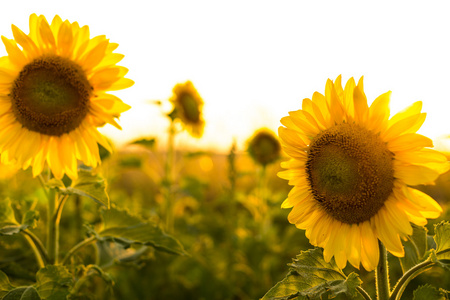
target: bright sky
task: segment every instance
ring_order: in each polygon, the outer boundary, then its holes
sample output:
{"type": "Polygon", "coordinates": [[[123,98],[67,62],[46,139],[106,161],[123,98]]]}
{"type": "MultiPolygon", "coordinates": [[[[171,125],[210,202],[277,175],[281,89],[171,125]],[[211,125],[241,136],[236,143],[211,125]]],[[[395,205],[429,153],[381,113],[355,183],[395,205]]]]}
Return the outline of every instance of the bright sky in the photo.
{"type": "MultiPolygon", "coordinates": [[[[120,43],[117,52],[126,55],[120,64],[130,70],[127,76],[136,82],[130,89],[114,93],[133,107],[119,119],[124,130],[119,131],[112,127],[105,127],[103,132],[120,144],[141,137],[160,137],[159,144],[163,144],[168,122],[157,106],[149,104],[149,100],[166,100],[170,97],[172,88],[177,83],[191,80],[204,99],[205,134],[199,141],[186,135],[179,136],[178,145],[200,149],[228,149],[235,137],[241,150],[247,138],[259,127],[268,127],[275,131],[280,125],[279,120],[290,111],[300,109],[302,99],[311,97],[314,91],[324,92],[326,78],[334,79],[341,73],[344,81],[353,76],[357,80],[364,74],[366,93],[370,102],[383,93],[391,89],[391,112],[397,112],[415,101],[422,100],[427,119],[420,132],[433,138],[439,144],[438,137],[450,134],[450,95],[448,91],[450,84],[450,1],[300,1],[210,1],[101,1],[97,0],[59,1],[9,1],[0,11],[0,34],[12,39],[11,23],[28,33],[28,18],[31,13],[44,14],[50,22],[56,13],[63,19],[89,26],[92,36],[105,34],[110,41],[120,43]]],[[[6,55],[5,47],[0,47],[0,56],[6,55]]]]}

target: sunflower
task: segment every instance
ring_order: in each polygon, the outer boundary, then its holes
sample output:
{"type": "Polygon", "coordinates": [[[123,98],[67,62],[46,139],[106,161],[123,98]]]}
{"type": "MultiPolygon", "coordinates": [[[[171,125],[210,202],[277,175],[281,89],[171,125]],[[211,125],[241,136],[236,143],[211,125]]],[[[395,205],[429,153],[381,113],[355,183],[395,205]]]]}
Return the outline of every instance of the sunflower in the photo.
{"type": "Polygon", "coordinates": [[[98,143],[110,151],[111,147],[105,138],[96,129],[108,122],[121,130],[115,119],[123,112],[131,108],[118,98],[105,92],[130,87],[134,82],[124,77],[128,70],[116,65],[124,56],[113,52],[119,44],[111,43],[103,36],[98,36],[91,39],[88,26],[80,27],[77,22],[62,21],[59,16],[55,16],[50,26],[44,16],[33,14],[30,17],[30,31],[28,35],[12,24],[14,40],[2,37],[8,56],[0,57],[0,147],[2,162],[18,164],[23,169],[32,167],[33,176],[41,174],[46,161],[56,178],[60,179],[66,174],[73,179],[77,177],[77,160],[81,160],[86,165],[95,167],[101,162],[99,154],[98,143]]]}
{"type": "Polygon", "coordinates": [[[261,128],[255,132],[248,142],[248,151],[253,160],[260,165],[265,166],[276,161],[280,157],[281,147],[279,142],[277,138],[274,133],[270,130],[266,128],[261,128]]]}
{"type": "Polygon", "coordinates": [[[306,235],[312,245],[324,248],[324,258],[328,263],[333,256],[337,264],[342,270],[348,262],[359,269],[360,263],[368,272],[376,268],[379,258],[379,239],[389,252],[398,257],[405,256],[401,240],[412,234],[411,222],[423,227],[429,218],[437,218],[443,210],[429,195],[408,186],[431,183],[449,168],[446,156],[429,148],[433,146],[431,139],[416,133],[424,121],[427,114],[421,113],[422,103],[417,102],[390,118],[389,106],[390,92],[380,95],[369,107],[363,88],[363,78],[356,84],[352,77],[342,89],[340,76],[333,82],[329,79],[326,84],[325,96],[317,92],[313,94],[312,100],[304,98],[301,110],[291,112],[280,121],[285,126],[278,128],[283,150],[290,156],[290,160],[282,163],[282,167],[288,170],[279,172],[279,177],[288,180],[293,187],[283,204],[282,208],[292,208],[288,220],[298,228],[306,230],[306,235]]]}
{"type": "Polygon", "coordinates": [[[188,81],[182,84],[177,84],[173,89],[173,95],[169,100],[174,106],[174,110],[168,115],[173,119],[179,119],[191,136],[199,138],[203,135],[204,125],[205,123],[202,116],[203,101],[201,97],[191,81],[188,81]]]}

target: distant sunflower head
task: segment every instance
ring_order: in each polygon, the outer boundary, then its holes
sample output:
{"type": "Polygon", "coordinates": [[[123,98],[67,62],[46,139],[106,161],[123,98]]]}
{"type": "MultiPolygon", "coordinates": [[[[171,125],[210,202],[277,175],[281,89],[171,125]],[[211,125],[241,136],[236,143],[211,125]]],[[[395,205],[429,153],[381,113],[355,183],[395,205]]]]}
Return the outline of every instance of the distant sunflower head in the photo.
{"type": "Polygon", "coordinates": [[[258,164],[265,166],[276,161],[280,157],[281,147],[277,137],[272,131],[266,128],[258,129],[249,140],[248,143],[248,152],[254,161],[258,164]]]}
{"type": "Polygon", "coordinates": [[[203,135],[204,125],[205,123],[202,116],[203,100],[191,81],[188,81],[184,83],[175,85],[172,96],[169,100],[174,105],[173,111],[168,115],[173,119],[179,119],[191,136],[199,138],[203,135]]]}
{"type": "Polygon", "coordinates": [[[80,27],[77,22],[63,21],[56,15],[50,25],[42,15],[31,14],[30,19],[30,33],[26,34],[12,24],[13,39],[2,38],[8,55],[0,58],[0,150],[3,162],[14,163],[25,169],[31,166],[34,177],[41,173],[46,162],[56,178],[62,178],[65,173],[72,178],[77,178],[77,160],[81,160],[84,164],[94,167],[100,163],[98,144],[111,151],[111,147],[104,137],[97,131],[97,127],[109,123],[121,129],[115,120],[123,112],[131,108],[118,98],[106,92],[127,88],[134,82],[124,77],[128,70],[116,65],[124,56],[114,52],[118,45],[101,36],[90,38],[88,26],[80,27]]]}
{"type": "Polygon", "coordinates": [[[421,226],[427,224],[427,218],[437,218],[443,210],[429,195],[408,186],[431,183],[441,174],[450,169],[446,157],[437,151],[430,149],[433,145],[429,138],[416,133],[425,120],[425,113],[421,113],[422,103],[417,102],[390,118],[389,104],[390,92],[381,95],[368,106],[361,78],[357,85],[352,77],[342,89],[340,75],[334,83],[328,79],[324,96],[316,91],[311,99],[304,99],[300,110],[291,112],[280,121],[285,126],[279,128],[282,148],[292,159],[282,163],[282,167],[288,169],[277,174],[282,178],[287,179],[293,187],[282,207],[292,209],[287,219],[301,229],[305,229],[311,244],[324,248],[324,257],[327,262],[334,256],[338,266],[343,269],[348,261],[358,269],[361,263],[366,270],[373,270],[378,264],[379,254],[378,239],[394,256],[403,257],[405,253],[400,239],[412,234],[411,222],[421,226]]]}

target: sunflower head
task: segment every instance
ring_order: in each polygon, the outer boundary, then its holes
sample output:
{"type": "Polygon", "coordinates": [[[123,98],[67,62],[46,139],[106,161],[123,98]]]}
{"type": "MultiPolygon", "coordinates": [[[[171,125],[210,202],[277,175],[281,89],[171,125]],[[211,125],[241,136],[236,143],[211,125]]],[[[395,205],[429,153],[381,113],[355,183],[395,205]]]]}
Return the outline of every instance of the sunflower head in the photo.
{"type": "Polygon", "coordinates": [[[272,131],[266,128],[263,128],[256,131],[253,135],[248,141],[247,151],[255,162],[260,165],[265,166],[276,161],[280,156],[281,151],[281,147],[277,137],[272,131]]]}
{"type": "Polygon", "coordinates": [[[71,23],[55,16],[50,25],[44,16],[33,14],[30,17],[30,32],[26,34],[12,24],[14,40],[1,36],[8,55],[0,58],[0,125],[0,149],[3,161],[16,163],[24,169],[32,167],[34,176],[40,174],[45,164],[48,164],[56,178],[61,178],[65,174],[72,178],[77,178],[77,160],[82,161],[85,165],[96,167],[100,162],[98,143],[110,151],[110,145],[96,129],[108,122],[120,129],[115,119],[131,107],[107,92],[127,88],[134,82],[124,77],[128,70],[116,65],[124,56],[114,52],[118,45],[101,36],[90,38],[88,26],[80,27],[77,22],[71,23]]]}
{"type": "Polygon", "coordinates": [[[362,264],[366,270],[373,270],[378,263],[379,256],[378,239],[394,255],[402,257],[405,253],[400,239],[412,234],[411,222],[421,226],[427,223],[426,218],[437,218],[443,209],[431,197],[409,186],[431,183],[450,168],[445,156],[431,148],[433,144],[429,138],[416,133],[426,118],[421,112],[422,102],[417,102],[389,119],[389,106],[390,92],[381,95],[368,106],[361,78],[357,85],[352,77],[342,89],[340,75],[334,83],[328,79],[325,89],[325,95],[316,92],[311,99],[304,99],[300,110],[292,112],[281,120],[283,126],[278,129],[282,147],[291,159],[281,164],[286,170],[279,173],[280,177],[288,180],[293,187],[282,207],[293,208],[287,219],[299,228],[305,229],[311,244],[324,248],[324,257],[328,261],[334,256],[339,267],[344,268],[348,260],[355,268],[362,264]]]}
{"type": "Polygon", "coordinates": [[[203,134],[204,126],[205,123],[202,116],[203,100],[190,80],[184,83],[175,85],[172,96],[169,100],[173,105],[173,109],[169,116],[172,120],[179,119],[192,137],[200,138],[203,134]]]}

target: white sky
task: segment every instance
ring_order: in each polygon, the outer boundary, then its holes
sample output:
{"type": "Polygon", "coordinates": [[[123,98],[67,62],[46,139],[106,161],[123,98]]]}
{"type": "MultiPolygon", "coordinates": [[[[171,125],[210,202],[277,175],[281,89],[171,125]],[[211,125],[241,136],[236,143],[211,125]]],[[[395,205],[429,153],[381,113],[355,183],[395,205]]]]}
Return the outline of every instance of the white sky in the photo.
{"type": "MultiPolygon", "coordinates": [[[[120,131],[108,126],[102,131],[120,144],[139,137],[161,137],[159,144],[166,144],[163,140],[168,124],[158,107],[148,104],[149,100],[168,100],[174,84],[188,80],[193,82],[205,101],[204,114],[206,120],[205,135],[200,141],[181,134],[178,140],[179,144],[200,149],[228,149],[235,137],[241,148],[254,130],[264,126],[276,131],[280,124],[279,120],[290,111],[300,109],[302,99],[311,97],[314,91],[324,92],[326,79],[342,74],[344,83],[348,78],[364,75],[366,93],[370,102],[382,93],[392,90],[391,112],[397,112],[416,100],[422,100],[428,117],[420,132],[433,138],[450,134],[450,95],[448,91],[450,84],[450,1],[297,1],[130,1],[21,1],[6,1],[0,12],[0,34],[12,39],[11,23],[28,33],[28,18],[31,13],[44,14],[49,22],[56,13],[63,19],[90,26],[91,36],[104,34],[113,42],[119,43],[118,53],[125,54],[125,58],[120,64],[130,69],[128,76],[136,82],[130,89],[114,93],[133,107],[119,119],[124,130],[120,131]]],[[[5,47],[0,47],[0,56],[6,55],[5,47]]]]}

